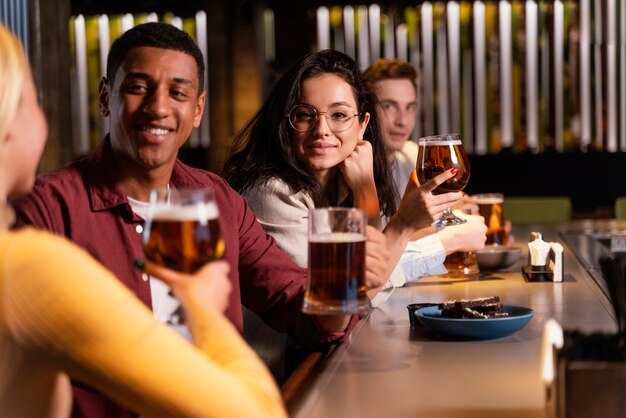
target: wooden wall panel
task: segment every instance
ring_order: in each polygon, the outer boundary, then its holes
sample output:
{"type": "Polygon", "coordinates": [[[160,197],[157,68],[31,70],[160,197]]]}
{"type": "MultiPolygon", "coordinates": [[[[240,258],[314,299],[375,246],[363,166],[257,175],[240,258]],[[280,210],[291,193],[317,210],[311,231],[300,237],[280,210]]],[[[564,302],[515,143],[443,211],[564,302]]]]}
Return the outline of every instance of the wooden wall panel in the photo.
{"type": "Polygon", "coordinates": [[[46,172],[68,162],[73,158],[72,145],[71,100],[70,71],[70,55],[68,37],[68,25],[70,13],[70,0],[58,0],[53,2],[44,0],[29,0],[30,16],[30,58],[34,76],[39,89],[44,111],[48,121],[49,132],[48,141],[41,163],[41,171],[46,172]]]}

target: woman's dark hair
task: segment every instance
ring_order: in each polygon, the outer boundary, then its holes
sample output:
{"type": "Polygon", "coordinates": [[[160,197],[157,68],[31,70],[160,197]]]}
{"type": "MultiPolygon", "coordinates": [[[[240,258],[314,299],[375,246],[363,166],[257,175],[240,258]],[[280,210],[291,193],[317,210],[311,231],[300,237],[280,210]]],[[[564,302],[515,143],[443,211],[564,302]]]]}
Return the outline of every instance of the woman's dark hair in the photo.
{"type": "Polygon", "coordinates": [[[295,192],[306,192],[311,194],[316,204],[325,201],[319,183],[306,166],[297,159],[290,135],[291,129],[286,115],[294,105],[300,103],[300,89],[304,80],[324,74],[334,74],[346,81],[352,88],[356,99],[360,122],[364,120],[365,113],[369,111],[370,119],[363,137],[371,143],[373,149],[374,175],[381,210],[384,215],[391,216],[395,211],[396,196],[383,142],[373,96],[365,84],[355,61],[343,53],[331,49],[307,54],[287,71],[280,79],[259,111],[236,136],[233,146],[233,152],[224,167],[223,176],[237,192],[243,193],[250,187],[274,177],[280,178],[295,192]]]}

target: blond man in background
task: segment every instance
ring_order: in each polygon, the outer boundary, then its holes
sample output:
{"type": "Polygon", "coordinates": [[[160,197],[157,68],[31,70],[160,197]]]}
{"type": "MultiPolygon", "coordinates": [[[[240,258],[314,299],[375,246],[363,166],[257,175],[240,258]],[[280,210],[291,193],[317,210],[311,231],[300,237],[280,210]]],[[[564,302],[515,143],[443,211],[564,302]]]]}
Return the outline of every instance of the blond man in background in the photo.
{"type": "MultiPolygon", "coordinates": [[[[363,76],[371,91],[376,95],[383,136],[388,159],[392,169],[394,183],[398,196],[402,196],[415,168],[418,154],[418,146],[411,138],[418,114],[417,73],[414,67],[407,62],[397,59],[382,59],[375,62],[366,69],[363,76]]],[[[484,247],[486,228],[483,217],[474,215],[462,215],[469,221],[464,224],[446,228],[436,231],[432,228],[426,228],[409,243],[400,262],[406,276],[412,281],[427,275],[446,273],[443,263],[445,256],[456,251],[478,251],[484,247]]],[[[478,213],[478,206],[466,196],[457,208],[474,213],[478,213]]]]}

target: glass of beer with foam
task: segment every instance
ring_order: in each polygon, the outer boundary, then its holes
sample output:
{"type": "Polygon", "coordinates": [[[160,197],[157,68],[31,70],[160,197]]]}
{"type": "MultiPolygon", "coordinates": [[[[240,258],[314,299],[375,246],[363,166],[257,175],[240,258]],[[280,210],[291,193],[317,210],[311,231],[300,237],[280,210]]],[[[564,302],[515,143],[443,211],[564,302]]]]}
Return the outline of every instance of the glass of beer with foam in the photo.
{"type": "MultiPolygon", "coordinates": [[[[419,183],[423,184],[446,171],[453,168],[457,169],[457,174],[439,185],[432,193],[436,195],[463,190],[469,181],[470,173],[470,166],[468,158],[459,134],[453,133],[430,136],[420,138],[418,156],[416,163],[416,170],[419,183]]],[[[451,208],[446,208],[439,219],[433,222],[431,226],[439,228],[466,223],[465,219],[458,217],[453,213],[451,208]]]]}
{"type": "Polygon", "coordinates": [[[367,215],[363,209],[330,207],[313,209],[309,212],[308,273],[308,279],[303,308],[303,312],[311,314],[320,314],[355,313],[366,312],[370,306],[365,279],[365,252],[367,215]]]}
{"type": "Polygon", "coordinates": [[[218,219],[218,209],[211,189],[175,189],[167,187],[153,190],[150,197],[150,204],[144,232],[144,251],[147,259],[156,263],[181,272],[193,273],[206,263],[220,258],[224,250],[224,243],[218,219]]]}
{"type": "Polygon", "coordinates": [[[479,207],[479,213],[484,219],[488,229],[487,232],[487,239],[486,244],[504,245],[506,242],[507,234],[505,230],[505,221],[503,208],[504,202],[504,195],[501,193],[487,193],[483,194],[477,194],[472,196],[475,200],[479,207]]]}

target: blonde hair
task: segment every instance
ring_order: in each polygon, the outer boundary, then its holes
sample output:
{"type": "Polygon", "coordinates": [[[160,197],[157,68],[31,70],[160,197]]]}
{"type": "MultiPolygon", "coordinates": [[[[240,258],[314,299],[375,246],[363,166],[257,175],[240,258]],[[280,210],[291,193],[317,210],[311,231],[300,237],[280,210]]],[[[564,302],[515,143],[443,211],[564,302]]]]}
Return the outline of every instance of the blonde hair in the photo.
{"type": "Polygon", "coordinates": [[[7,134],[9,126],[15,115],[21,99],[24,86],[27,78],[30,72],[25,54],[21,43],[7,28],[0,24],[0,142],[4,139],[7,134]]]}

